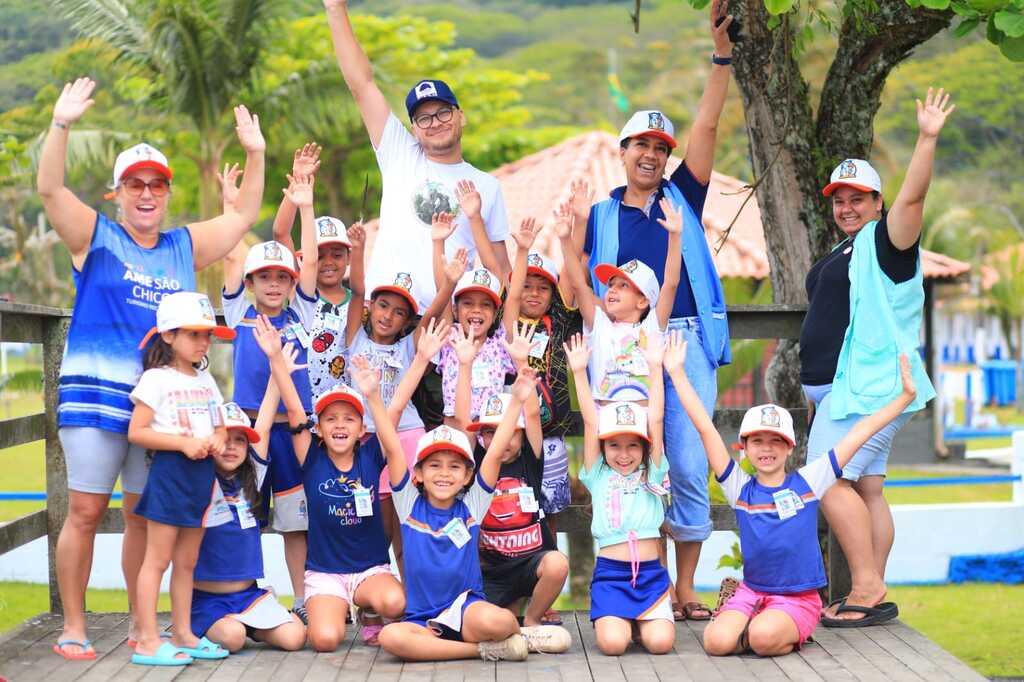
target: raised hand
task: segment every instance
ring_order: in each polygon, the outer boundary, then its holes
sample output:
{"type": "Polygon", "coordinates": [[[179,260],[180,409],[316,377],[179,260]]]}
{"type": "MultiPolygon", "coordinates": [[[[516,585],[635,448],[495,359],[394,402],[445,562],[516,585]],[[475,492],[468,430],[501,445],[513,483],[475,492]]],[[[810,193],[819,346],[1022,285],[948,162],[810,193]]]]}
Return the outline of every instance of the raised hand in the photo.
{"type": "Polygon", "coordinates": [[[567,343],[563,343],[563,347],[571,372],[586,371],[590,356],[590,349],[586,344],[582,335],[578,333],[572,336],[567,343]]]}
{"type": "Polygon", "coordinates": [[[913,379],[910,361],[906,354],[901,353],[899,357],[900,371],[903,390],[903,395],[909,397],[911,401],[916,397],[917,393],[916,387],[913,379]]]}
{"type": "Polygon", "coordinates": [[[483,343],[483,339],[476,340],[472,337],[472,333],[468,325],[459,325],[452,325],[450,334],[449,343],[455,352],[460,365],[471,365],[475,359],[483,343]]]}
{"type": "Polygon", "coordinates": [[[727,58],[732,56],[733,43],[729,35],[728,30],[729,26],[733,23],[734,17],[727,14],[727,0],[713,0],[710,13],[710,25],[711,33],[714,45],[714,53],[719,57],[727,58]],[[716,25],[716,21],[724,17],[721,24],[716,25]]]}
{"type": "Polygon", "coordinates": [[[461,277],[465,274],[468,266],[468,253],[466,249],[460,248],[453,257],[452,259],[446,261],[444,269],[445,276],[449,283],[456,284],[461,277]]]}
{"type": "Polygon", "coordinates": [[[441,319],[431,318],[426,326],[423,330],[417,343],[417,356],[429,363],[439,353],[448,340],[450,325],[446,320],[441,319]]]}
{"type": "Polygon", "coordinates": [[[482,208],[482,202],[481,197],[474,184],[471,180],[464,179],[457,182],[454,190],[456,198],[468,219],[473,219],[479,216],[482,208]]]}
{"type": "Polygon", "coordinates": [[[347,9],[347,0],[323,0],[323,5],[326,10],[341,9],[347,9]]]}
{"type": "Polygon", "coordinates": [[[682,209],[677,207],[666,197],[662,197],[659,204],[664,214],[665,218],[660,218],[656,221],[669,233],[681,234],[683,228],[682,209]]]}
{"type": "Polygon", "coordinates": [[[300,364],[296,362],[299,354],[299,350],[293,342],[289,342],[282,347],[282,355],[284,359],[285,366],[289,374],[301,369],[305,369],[309,366],[306,364],[300,364]]]}
{"type": "Polygon", "coordinates": [[[236,124],[236,134],[243,149],[248,153],[255,153],[264,152],[267,146],[260,128],[258,115],[250,113],[244,105],[237,105],[234,109],[236,124]]]}
{"type": "Polygon", "coordinates": [[[942,87],[933,95],[933,89],[929,87],[924,104],[917,98],[916,103],[918,124],[921,135],[932,137],[936,137],[944,126],[946,119],[955,109],[955,105],[949,104],[950,94],[945,92],[942,87]]]}
{"type": "Polygon", "coordinates": [[[453,214],[444,212],[432,215],[431,232],[431,239],[434,241],[444,241],[454,232],[456,225],[453,214]]]}
{"type": "Polygon", "coordinates": [[[364,355],[355,355],[350,361],[353,368],[351,372],[352,377],[358,391],[364,396],[369,396],[379,390],[381,374],[380,369],[371,367],[368,358],[364,355]]]}
{"type": "Polygon", "coordinates": [[[687,348],[687,342],[680,331],[673,331],[666,334],[664,354],[662,363],[665,371],[670,373],[675,370],[685,368],[685,360],[687,348]]]}
{"type": "Polygon", "coordinates": [[[584,179],[577,179],[572,182],[570,186],[570,197],[569,202],[572,212],[577,219],[584,221],[588,218],[594,198],[594,191],[584,179]]]}
{"type": "Polygon", "coordinates": [[[282,190],[289,201],[299,208],[313,207],[313,198],[314,176],[310,175],[300,176],[294,176],[289,174],[287,177],[289,181],[289,187],[282,190]]]}
{"type": "Polygon", "coordinates": [[[512,236],[518,248],[528,252],[532,246],[542,226],[537,224],[534,218],[531,217],[522,219],[518,231],[513,232],[512,236]]]}
{"type": "Polygon", "coordinates": [[[321,146],[313,142],[305,144],[294,152],[292,168],[292,175],[297,177],[300,176],[315,175],[319,168],[321,163],[319,158],[322,150],[321,146]]]}
{"type": "Polygon", "coordinates": [[[257,344],[267,357],[271,358],[282,352],[282,345],[279,331],[272,325],[267,316],[258,314],[252,332],[257,344]]]}
{"type": "Polygon", "coordinates": [[[346,233],[354,251],[362,250],[364,248],[366,239],[366,233],[362,223],[356,222],[348,228],[346,233]]]}
{"type": "Polygon", "coordinates": [[[234,206],[237,200],[239,189],[237,182],[238,177],[244,172],[237,163],[232,165],[225,163],[223,173],[217,173],[217,178],[221,186],[222,192],[222,203],[226,206],[234,206]]]}
{"type": "Polygon", "coordinates": [[[88,77],[77,78],[73,83],[66,83],[54,106],[53,115],[53,121],[69,125],[79,120],[94,103],[91,97],[97,83],[88,77]]]}
{"type": "Polygon", "coordinates": [[[575,216],[570,202],[563,202],[554,210],[553,215],[554,219],[553,226],[556,236],[560,239],[568,238],[571,236],[573,224],[575,216]]]}
{"type": "Polygon", "coordinates": [[[536,395],[539,379],[537,371],[527,366],[519,370],[515,381],[511,388],[511,392],[514,398],[519,401],[524,403],[532,397],[536,395]]]}
{"type": "Polygon", "coordinates": [[[642,354],[646,362],[651,369],[657,368],[662,366],[665,352],[665,347],[663,338],[661,333],[655,333],[646,336],[646,343],[642,349],[642,354]]]}
{"type": "Polygon", "coordinates": [[[530,349],[532,345],[532,338],[536,329],[537,323],[516,322],[515,327],[515,333],[512,339],[511,343],[504,339],[501,340],[502,345],[508,353],[517,369],[517,371],[521,371],[523,367],[528,365],[530,349]]]}

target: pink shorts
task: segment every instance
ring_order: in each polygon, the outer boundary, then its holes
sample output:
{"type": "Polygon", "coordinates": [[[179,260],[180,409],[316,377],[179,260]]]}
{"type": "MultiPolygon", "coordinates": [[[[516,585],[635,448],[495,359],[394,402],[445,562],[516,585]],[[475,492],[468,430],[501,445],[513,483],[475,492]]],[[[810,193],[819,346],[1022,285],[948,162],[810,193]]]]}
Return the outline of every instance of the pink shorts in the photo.
{"type": "MultiPolygon", "coordinates": [[[[423,427],[419,427],[398,432],[399,439],[404,453],[410,474],[411,476],[417,452],[416,450],[420,437],[424,435],[425,431],[423,427]]],[[[379,496],[383,498],[391,496],[390,475],[386,465],[379,480],[379,496]]]]}
{"type": "Polygon", "coordinates": [[[383,574],[391,575],[390,565],[378,565],[370,568],[360,573],[344,574],[326,573],[306,570],[304,576],[304,597],[306,601],[318,595],[325,595],[337,597],[350,604],[353,602],[354,596],[360,584],[367,579],[376,575],[383,574]]]}
{"type": "Polygon", "coordinates": [[[752,617],[764,610],[772,609],[782,611],[791,617],[797,627],[799,636],[798,648],[810,637],[819,622],[822,603],[817,590],[809,590],[795,593],[781,594],[762,592],[751,589],[745,582],[741,582],[734,596],[723,606],[722,610],[733,610],[752,617]]]}

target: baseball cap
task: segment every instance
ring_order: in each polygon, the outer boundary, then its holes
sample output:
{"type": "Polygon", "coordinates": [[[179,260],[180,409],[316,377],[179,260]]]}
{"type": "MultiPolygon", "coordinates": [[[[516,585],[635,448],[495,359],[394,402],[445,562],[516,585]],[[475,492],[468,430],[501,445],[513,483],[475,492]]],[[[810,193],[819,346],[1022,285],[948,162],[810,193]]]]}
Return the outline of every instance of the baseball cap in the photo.
{"type": "Polygon", "coordinates": [[[650,442],[647,426],[647,413],[645,408],[635,403],[622,401],[607,404],[601,407],[599,413],[599,439],[604,440],[619,435],[631,434],[636,435],[650,442]]]}
{"type": "Polygon", "coordinates": [[[227,327],[217,325],[214,310],[206,294],[194,292],[176,292],[162,296],[156,314],[156,326],[150,329],[139,344],[140,349],[144,348],[154,334],[180,329],[191,330],[208,330],[216,337],[228,340],[236,338],[235,331],[227,327]]]}
{"type": "Polygon", "coordinates": [[[632,138],[643,136],[651,136],[659,138],[669,144],[670,148],[674,149],[677,145],[674,135],[674,126],[668,117],[658,110],[644,110],[634,113],[621,130],[619,136],[620,143],[632,138]]]}
{"type": "Polygon", "coordinates": [[[496,306],[501,307],[501,299],[502,287],[498,277],[485,268],[477,268],[466,272],[459,280],[453,294],[453,301],[461,295],[473,291],[480,291],[489,295],[493,300],[496,306]]]}
{"type": "Polygon", "coordinates": [[[546,258],[542,254],[535,252],[530,252],[527,257],[527,273],[537,275],[543,277],[551,282],[556,286],[558,285],[558,272],[553,262],[546,258]]]}
{"type": "Polygon", "coordinates": [[[617,267],[605,263],[599,264],[594,268],[594,272],[602,284],[607,284],[613,276],[620,276],[626,279],[646,297],[652,309],[656,306],[660,292],[660,285],[653,270],[639,259],[633,259],[617,267]]]}
{"type": "Polygon", "coordinates": [[[346,402],[356,409],[360,416],[363,416],[365,412],[362,400],[358,393],[343,383],[339,383],[330,389],[320,394],[315,400],[314,407],[314,411],[317,415],[321,414],[326,407],[335,402],[346,402]]]}
{"type": "Polygon", "coordinates": [[[435,452],[446,450],[454,451],[463,456],[473,467],[475,463],[472,454],[472,449],[468,437],[461,431],[453,429],[445,425],[441,425],[436,428],[427,432],[418,440],[416,462],[418,464],[435,452]]]}
{"type": "Polygon", "coordinates": [[[830,177],[830,182],[821,192],[826,196],[831,196],[838,187],[847,186],[866,192],[881,192],[881,180],[879,174],[867,161],[859,159],[846,159],[835,168],[830,177]]]}
{"type": "Polygon", "coordinates": [[[411,119],[416,108],[423,102],[434,100],[443,101],[459,109],[458,101],[450,88],[443,80],[422,80],[410,89],[405,101],[407,112],[411,119]]]}
{"type": "Polygon", "coordinates": [[[267,241],[252,246],[247,255],[244,265],[244,277],[261,270],[275,269],[287,272],[294,278],[298,278],[298,266],[294,255],[285,245],[275,241],[267,241]]]}
{"type": "Polygon", "coordinates": [[[256,443],[260,441],[260,436],[251,426],[251,420],[238,404],[234,402],[221,404],[220,409],[222,421],[228,430],[234,429],[242,431],[245,435],[249,443],[256,443]]]}
{"type": "MultiPolygon", "coordinates": [[[[465,428],[471,432],[476,432],[487,426],[498,427],[508,410],[512,397],[511,393],[490,393],[483,402],[481,411],[477,421],[471,423],[465,428]]],[[[525,428],[525,422],[521,411],[516,422],[516,428],[525,428]]]]}
{"type": "Polygon", "coordinates": [[[765,404],[749,408],[743,417],[738,437],[743,438],[753,433],[760,432],[768,432],[775,433],[785,438],[790,445],[795,445],[795,436],[792,417],[790,413],[784,408],[774,404],[765,404]]]}
{"type": "Polygon", "coordinates": [[[347,235],[347,229],[342,221],[330,216],[323,216],[315,219],[316,236],[317,246],[336,243],[351,248],[351,243],[347,235]]]}
{"type": "Polygon", "coordinates": [[[154,147],[145,143],[141,143],[119,153],[116,158],[113,171],[113,186],[117,187],[125,174],[131,171],[146,168],[156,170],[171,181],[173,175],[166,156],[154,147]]]}
{"type": "Polygon", "coordinates": [[[402,272],[397,272],[392,285],[380,285],[374,288],[371,293],[371,299],[379,293],[385,292],[389,292],[397,294],[403,297],[410,304],[414,316],[418,311],[418,305],[413,294],[413,280],[410,273],[402,272]]]}

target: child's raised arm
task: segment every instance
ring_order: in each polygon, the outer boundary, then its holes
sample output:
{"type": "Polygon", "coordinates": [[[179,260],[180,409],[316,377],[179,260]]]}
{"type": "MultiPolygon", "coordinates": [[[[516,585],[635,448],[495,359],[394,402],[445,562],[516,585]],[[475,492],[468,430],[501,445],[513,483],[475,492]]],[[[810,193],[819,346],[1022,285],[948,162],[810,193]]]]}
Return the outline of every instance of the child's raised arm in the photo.
{"type": "Polygon", "coordinates": [[[376,428],[376,434],[388,466],[391,486],[398,486],[408,472],[403,449],[395,426],[388,417],[387,411],[380,393],[380,369],[371,368],[366,356],[356,356],[351,359],[353,370],[352,375],[357,388],[364,398],[368,409],[373,417],[376,428]]]}
{"type": "Polygon", "coordinates": [[[648,433],[651,439],[651,457],[654,464],[659,466],[664,450],[664,407],[665,401],[663,371],[662,370],[665,351],[662,334],[649,336],[643,354],[649,369],[650,383],[650,388],[648,396],[648,433]]]}
{"type": "Polygon", "coordinates": [[[509,337],[513,336],[520,312],[522,295],[527,274],[529,252],[540,229],[533,218],[525,218],[521,222],[518,230],[512,235],[517,247],[504,307],[503,322],[506,328],[506,332],[509,337]]]}
{"type": "MultiPolygon", "coordinates": [[[[529,353],[537,323],[520,323],[516,322],[511,342],[502,339],[502,344],[516,368],[517,375],[529,367],[529,353]]],[[[524,398],[523,411],[526,435],[531,447],[538,458],[542,458],[543,448],[543,436],[541,420],[540,403],[536,391],[524,398]]]]}
{"type": "Polygon", "coordinates": [[[583,450],[585,471],[590,471],[600,455],[599,432],[599,426],[597,408],[593,398],[587,374],[587,367],[590,356],[590,351],[581,334],[575,334],[563,347],[576,387],[577,396],[584,427],[584,446],[583,450]]]}
{"type": "Polygon", "coordinates": [[[473,363],[482,346],[483,342],[474,340],[468,325],[453,325],[449,342],[455,352],[458,363],[458,367],[454,411],[454,418],[458,429],[467,433],[467,428],[471,421],[472,391],[471,379],[473,363]]]}
{"type": "MultiPolygon", "coordinates": [[[[234,294],[242,284],[242,274],[248,249],[243,238],[223,258],[224,290],[230,294],[234,294]]],[[[222,206],[224,212],[233,211],[240,191],[237,185],[237,179],[243,172],[237,164],[231,165],[225,163],[223,173],[218,173],[217,178],[220,183],[222,191],[222,206]]]]}
{"type": "Polygon", "coordinates": [[[486,226],[481,214],[482,204],[482,199],[473,182],[467,179],[462,179],[456,184],[455,195],[470,224],[474,243],[483,267],[498,275],[501,281],[507,281],[509,269],[505,261],[498,258],[486,230],[486,226]]]}
{"type": "Polygon", "coordinates": [[[431,229],[433,274],[436,288],[441,289],[445,280],[445,241],[455,230],[454,216],[446,211],[432,215],[431,229]]]}
{"type": "MultiPolygon", "coordinates": [[[[253,334],[258,345],[268,358],[273,379],[276,383],[287,412],[289,425],[294,430],[306,425],[308,421],[303,405],[291,376],[288,363],[285,359],[282,349],[279,330],[275,329],[266,316],[258,315],[256,321],[253,334]]],[[[311,436],[308,429],[303,428],[292,436],[294,450],[299,464],[303,464],[309,447],[311,436]]]]}
{"type": "Polygon", "coordinates": [[[658,219],[659,224],[669,233],[668,246],[665,263],[663,283],[660,291],[656,311],[659,329],[665,329],[671,316],[681,275],[681,237],[683,226],[681,208],[676,208],[668,198],[664,197],[659,202],[666,218],[658,219]]]}
{"type": "Polygon", "coordinates": [[[858,450],[876,433],[898,416],[913,402],[917,394],[910,363],[906,354],[901,353],[899,357],[900,370],[903,389],[900,395],[886,405],[880,410],[861,419],[833,448],[840,468],[844,467],[858,450]]]}
{"type": "MultiPolygon", "coordinates": [[[[274,378],[269,376],[263,400],[262,400],[253,429],[260,435],[260,441],[251,445],[257,454],[265,460],[269,459],[269,441],[270,435],[281,399],[280,391],[274,378]]],[[[300,369],[304,369],[308,366],[295,363],[298,355],[298,349],[293,344],[289,343],[281,350],[289,373],[300,369]]]]}
{"type": "Polygon", "coordinates": [[[526,366],[518,375],[512,389],[512,395],[508,408],[499,425],[488,449],[480,465],[479,477],[488,487],[493,489],[496,485],[501,466],[501,456],[510,442],[516,428],[516,423],[524,402],[529,397],[530,393],[536,394],[538,378],[535,371],[526,366]]]}
{"type": "MultiPolygon", "coordinates": [[[[289,251],[295,251],[291,233],[297,209],[285,193],[278,208],[272,228],[272,238],[288,247],[289,251]]],[[[292,175],[296,177],[310,175],[315,175],[320,166],[319,156],[322,148],[314,142],[305,144],[294,152],[292,170],[292,175]]]]}
{"type": "MultiPolygon", "coordinates": [[[[440,259],[440,279],[441,283],[437,288],[437,292],[434,299],[422,316],[416,333],[421,333],[425,320],[434,319],[445,319],[450,322],[452,318],[451,302],[455,287],[458,281],[466,271],[468,264],[468,252],[463,248],[458,249],[450,261],[445,259],[442,246],[439,257],[437,253],[434,254],[440,259]]],[[[438,274],[437,269],[438,263],[435,259],[435,281],[438,274]]]]}
{"type": "Polygon", "coordinates": [[[346,346],[351,345],[363,321],[364,305],[366,293],[365,288],[365,244],[366,234],[362,223],[356,223],[347,229],[347,235],[351,243],[350,255],[349,287],[351,295],[348,305],[345,336],[346,346]]]}
{"type": "Polygon", "coordinates": [[[315,228],[313,202],[314,195],[313,191],[314,179],[312,175],[300,176],[288,175],[289,187],[283,190],[285,195],[299,210],[301,225],[301,238],[302,256],[298,284],[299,289],[308,297],[313,296],[316,290],[318,251],[315,228]]]}
{"type": "Polygon", "coordinates": [[[710,466],[717,476],[722,476],[731,460],[725,444],[698,396],[689,382],[685,372],[685,359],[687,348],[687,343],[679,332],[672,332],[668,336],[663,363],[665,371],[669,374],[682,405],[700,435],[710,466]]]}
{"type": "Polygon", "coordinates": [[[562,277],[566,279],[573,292],[586,328],[593,328],[594,315],[595,308],[598,304],[597,297],[587,284],[580,257],[573,243],[572,236],[572,228],[573,214],[569,203],[563,203],[554,213],[554,227],[556,235],[559,239],[562,249],[564,265],[562,277]]]}
{"type": "Polygon", "coordinates": [[[430,318],[417,341],[417,352],[396,389],[388,409],[389,418],[393,424],[398,424],[403,410],[412,397],[434,357],[439,353],[444,344],[448,342],[450,325],[446,320],[430,318]]]}

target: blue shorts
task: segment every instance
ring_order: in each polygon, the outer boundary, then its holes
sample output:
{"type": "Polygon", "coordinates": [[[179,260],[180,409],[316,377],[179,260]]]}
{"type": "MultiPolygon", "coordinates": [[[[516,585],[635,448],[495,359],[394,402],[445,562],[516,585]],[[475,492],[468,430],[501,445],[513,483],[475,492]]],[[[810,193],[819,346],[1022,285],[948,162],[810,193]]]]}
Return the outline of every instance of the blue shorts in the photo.
{"type": "Polygon", "coordinates": [[[632,620],[673,619],[671,604],[671,582],[667,571],[657,559],[639,562],[638,573],[634,587],[631,562],[615,560],[599,556],[596,560],[591,586],[591,620],[595,621],[601,617],[611,616],[632,620]]]}
{"type": "Polygon", "coordinates": [[[308,527],[305,492],[303,486],[302,472],[295,453],[292,436],[288,423],[284,422],[275,422],[271,429],[268,447],[268,456],[270,461],[268,478],[273,495],[263,494],[268,503],[272,495],[274,501],[272,528],[279,532],[307,531],[308,527]]]}
{"type": "MultiPolygon", "coordinates": [[[[815,404],[815,412],[808,439],[807,452],[807,461],[811,462],[828,453],[865,415],[851,415],[841,420],[830,419],[831,395],[831,384],[815,386],[804,385],[803,389],[808,400],[815,404]]],[[[886,476],[887,462],[895,435],[910,418],[913,414],[905,412],[894,419],[868,440],[843,468],[843,480],[856,481],[865,476],[886,476]]]]}
{"type": "MultiPolygon", "coordinates": [[[[669,476],[671,487],[671,502],[666,514],[666,520],[673,539],[679,542],[702,542],[710,536],[712,529],[708,491],[708,461],[700,436],[682,406],[675,388],[667,374],[665,381],[664,444],[669,463],[669,476]]],[[[686,375],[709,415],[713,415],[717,396],[717,383],[716,370],[708,360],[704,350],[704,337],[697,317],[672,318],[668,325],[668,331],[682,331],[683,337],[688,343],[685,365],[686,375]]]]}
{"type": "Polygon", "coordinates": [[[213,593],[195,589],[192,594],[191,627],[196,637],[203,637],[216,622],[225,617],[232,617],[247,626],[259,630],[269,630],[292,621],[292,615],[276,599],[271,591],[258,587],[254,581],[251,586],[238,592],[228,593],[213,593]]]}
{"type": "Polygon", "coordinates": [[[212,509],[219,486],[216,481],[213,457],[208,457],[198,460],[190,459],[180,452],[168,451],[156,451],[153,456],[145,488],[133,513],[152,521],[179,527],[204,527],[209,525],[207,518],[212,509]]]}
{"type": "Polygon", "coordinates": [[[454,641],[464,641],[461,633],[463,620],[466,609],[473,603],[486,600],[485,595],[469,590],[460,594],[452,604],[431,617],[426,619],[406,619],[405,623],[410,622],[432,630],[439,638],[454,641]]]}

